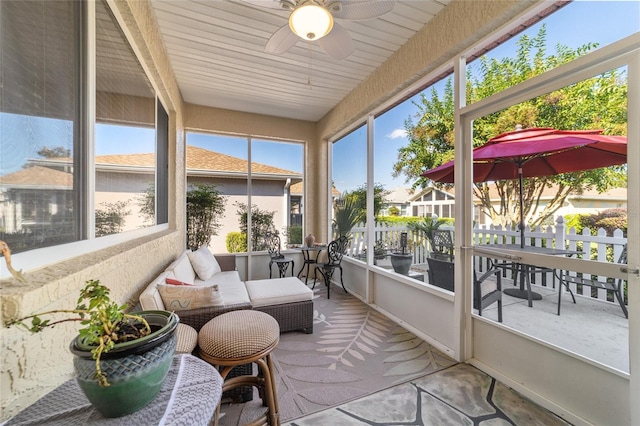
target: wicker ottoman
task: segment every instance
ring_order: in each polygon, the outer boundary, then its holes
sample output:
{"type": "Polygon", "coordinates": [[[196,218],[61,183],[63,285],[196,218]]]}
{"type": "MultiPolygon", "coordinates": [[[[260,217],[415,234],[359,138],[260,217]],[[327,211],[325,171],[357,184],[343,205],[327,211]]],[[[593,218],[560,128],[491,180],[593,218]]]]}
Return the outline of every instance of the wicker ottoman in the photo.
{"type": "MultiPolygon", "coordinates": [[[[224,380],[222,391],[224,392],[242,386],[256,386],[267,409],[267,413],[249,424],[254,425],[262,424],[266,421],[270,426],[276,426],[280,424],[275,380],[271,354],[279,342],[280,331],[277,321],[269,315],[262,312],[249,310],[241,310],[223,314],[211,320],[201,328],[198,338],[201,358],[216,367],[224,380]],[[245,375],[228,378],[228,374],[234,367],[255,362],[258,367],[258,375],[245,375]]],[[[218,426],[219,404],[216,413],[215,425],[218,426]]]]}
{"type": "Polygon", "coordinates": [[[177,329],[176,328],[177,342],[176,353],[185,353],[189,354],[192,353],[197,345],[198,338],[198,334],[196,330],[192,327],[183,323],[179,323],[177,329]]]}
{"type": "Polygon", "coordinates": [[[296,277],[288,277],[284,278],[257,280],[244,282],[254,310],[260,311],[268,314],[275,318],[279,325],[282,332],[301,330],[310,335],[313,331],[313,291],[296,277]]]}

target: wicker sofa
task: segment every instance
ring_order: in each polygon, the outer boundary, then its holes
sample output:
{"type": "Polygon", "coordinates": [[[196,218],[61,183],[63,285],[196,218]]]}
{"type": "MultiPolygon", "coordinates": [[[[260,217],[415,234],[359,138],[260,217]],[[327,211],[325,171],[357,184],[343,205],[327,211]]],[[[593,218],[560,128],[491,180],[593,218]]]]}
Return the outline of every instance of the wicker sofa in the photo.
{"type": "Polygon", "coordinates": [[[209,286],[218,285],[224,303],[221,305],[175,311],[179,316],[182,323],[189,325],[199,331],[202,326],[217,315],[234,310],[243,309],[254,309],[270,314],[279,322],[281,332],[301,330],[309,334],[313,332],[313,309],[312,292],[297,278],[282,278],[254,281],[250,281],[245,285],[236,269],[235,255],[216,255],[215,258],[221,270],[205,281],[199,279],[190,262],[187,250],[183,253],[157,277],[150,283],[140,296],[140,304],[143,309],[166,309],[158,287],[169,278],[201,286],[209,286]]]}
{"type": "Polygon", "coordinates": [[[143,310],[166,309],[158,288],[158,284],[164,284],[167,278],[169,278],[192,283],[199,286],[209,286],[218,285],[223,296],[223,305],[181,310],[175,310],[182,323],[189,325],[199,331],[204,324],[216,316],[226,312],[241,309],[253,309],[248,294],[239,274],[236,270],[234,255],[220,255],[215,257],[222,271],[215,274],[207,281],[200,280],[195,273],[187,255],[188,251],[185,251],[158,276],[150,283],[140,296],[140,304],[143,310]]]}

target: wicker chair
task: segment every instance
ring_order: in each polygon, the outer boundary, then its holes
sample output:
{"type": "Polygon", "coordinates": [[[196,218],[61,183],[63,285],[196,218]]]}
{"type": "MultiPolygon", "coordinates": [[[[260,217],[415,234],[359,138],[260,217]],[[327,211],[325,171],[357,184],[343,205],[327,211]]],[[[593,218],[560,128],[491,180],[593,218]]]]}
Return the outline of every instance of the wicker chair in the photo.
{"type": "MultiPolygon", "coordinates": [[[[473,300],[473,308],[478,310],[478,314],[482,317],[482,311],[495,302],[498,302],[498,321],[502,323],[502,291],[501,274],[499,269],[493,269],[478,277],[474,269],[473,300]],[[496,275],[496,280],[486,280],[493,275],[496,275]]],[[[427,258],[429,283],[453,292],[454,290],[454,263],[448,261],[431,258],[427,258]]]]}
{"type": "Polygon", "coordinates": [[[452,262],[454,258],[454,248],[452,234],[449,230],[432,230],[431,244],[432,250],[431,257],[437,259],[452,262]]]}

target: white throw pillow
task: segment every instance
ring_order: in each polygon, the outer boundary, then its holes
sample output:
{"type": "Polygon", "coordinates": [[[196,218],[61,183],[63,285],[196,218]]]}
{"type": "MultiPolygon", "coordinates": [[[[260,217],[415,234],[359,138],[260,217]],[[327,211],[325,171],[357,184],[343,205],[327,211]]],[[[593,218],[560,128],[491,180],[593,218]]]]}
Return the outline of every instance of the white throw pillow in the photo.
{"type": "Polygon", "coordinates": [[[206,246],[202,246],[196,251],[187,253],[193,269],[196,273],[199,279],[203,280],[207,280],[217,273],[221,271],[221,269],[216,259],[206,246]]]}
{"type": "Polygon", "coordinates": [[[217,285],[211,286],[184,286],[168,284],[158,284],[157,286],[164,305],[166,310],[177,311],[206,307],[223,305],[222,296],[217,285]]]}

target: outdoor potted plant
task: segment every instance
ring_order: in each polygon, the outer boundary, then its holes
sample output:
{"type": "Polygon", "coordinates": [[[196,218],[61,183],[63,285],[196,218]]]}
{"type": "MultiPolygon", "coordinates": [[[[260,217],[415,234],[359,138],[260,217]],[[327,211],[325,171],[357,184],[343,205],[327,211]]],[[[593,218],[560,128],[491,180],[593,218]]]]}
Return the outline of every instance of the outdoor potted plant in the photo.
{"type": "Polygon", "coordinates": [[[411,230],[421,232],[429,242],[430,247],[434,247],[433,238],[434,231],[438,230],[446,221],[441,219],[434,215],[430,216],[426,216],[422,218],[422,221],[409,223],[408,226],[411,230]]]}
{"type": "Polygon", "coordinates": [[[167,311],[146,311],[126,313],[127,305],[120,306],[109,298],[110,290],[97,280],[89,280],[81,291],[76,308],[68,310],[52,310],[6,321],[6,327],[21,326],[34,333],[64,322],[79,321],[82,326],[77,337],[71,342],[70,349],[74,355],[74,363],[78,384],[94,407],[105,417],[118,417],[137,411],[153,400],[158,393],[170,368],[177,341],[175,334],[179,319],[175,313],[167,311]],[[57,315],[67,315],[63,319],[57,315]]]}
{"type": "Polygon", "coordinates": [[[413,255],[411,252],[409,245],[407,232],[402,232],[400,239],[400,249],[396,251],[393,251],[389,254],[394,271],[399,274],[408,275],[411,266],[413,262],[413,255]]]}

